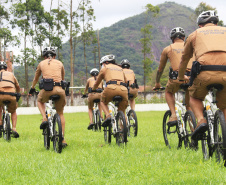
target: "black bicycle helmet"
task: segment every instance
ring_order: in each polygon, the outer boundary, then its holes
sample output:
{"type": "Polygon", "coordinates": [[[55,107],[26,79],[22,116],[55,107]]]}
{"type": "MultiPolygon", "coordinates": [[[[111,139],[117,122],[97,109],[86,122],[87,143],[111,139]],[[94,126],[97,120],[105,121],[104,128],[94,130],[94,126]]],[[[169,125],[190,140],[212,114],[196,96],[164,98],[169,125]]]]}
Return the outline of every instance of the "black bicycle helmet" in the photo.
{"type": "Polygon", "coordinates": [[[90,70],[90,74],[93,76],[97,76],[99,74],[99,70],[95,68],[94,68],[90,70]]]}
{"type": "Polygon", "coordinates": [[[200,14],[197,19],[197,24],[199,25],[209,23],[217,24],[219,20],[219,19],[215,11],[213,10],[207,10],[209,11],[205,11],[200,14]]]}
{"type": "Polygon", "coordinates": [[[121,67],[124,68],[129,68],[130,66],[130,64],[129,60],[125,59],[124,58],[121,62],[121,67]]]}
{"type": "Polygon", "coordinates": [[[176,27],[172,29],[170,33],[170,37],[172,41],[176,38],[180,38],[181,39],[183,37],[185,37],[185,32],[183,28],[179,27],[176,27]]]}
{"type": "Polygon", "coordinates": [[[100,65],[101,65],[106,62],[115,63],[115,56],[112,54],[104,56],[103,56],[100,61],[100,65]]]}
{"type": "Polygon", "coordinates": [[[50,56],[56,56],[56,50],[54,48],[50,47],[46,47],[43,51],[43,56],[49,57],[50,56]]]}
{"type": "Polygon", "coordinates": [[[7,65],[6,62],[2,61],[0,63],[0,70],[5,69],[7,69],[7,65]]]}

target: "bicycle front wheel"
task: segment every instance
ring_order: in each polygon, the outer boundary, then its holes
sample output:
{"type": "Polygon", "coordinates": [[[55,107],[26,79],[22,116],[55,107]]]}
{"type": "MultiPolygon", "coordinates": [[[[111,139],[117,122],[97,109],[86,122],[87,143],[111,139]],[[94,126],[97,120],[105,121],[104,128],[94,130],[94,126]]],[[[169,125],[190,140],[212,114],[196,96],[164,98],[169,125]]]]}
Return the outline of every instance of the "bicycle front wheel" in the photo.
{"type": "Polygon", "coordinates": [[[45,150],[49,150],[50,146],[50,133],[49,126],[44,129],[43,129],[44,143],[44,147],[47,149],[45,150]]]}
{"type": "Polygon", "coordinates": [[[104,127],[103,132],[104,130],[104,138],[105,142],[110,144],[111,142],[112,128],[111,123],[108,127],[104,127]]]}
{"type": "Polygon", "coordinates": [[[121,111],[120,110],[117,114],[116,119],[116,131],[117,129],[116,136],[116,142],[119,146],[123,144],[126,144],[127,142],[127,127],[125,117],[123,112],[121,111]]]}
{"type": "Polygon", "coordinates": [[[190,148],[195,148],[193,147],[197,148],[197,144],[195,144],[195,141],[191,140],[191,136],[194,131],[196,127],[196,119],[193,112],[189,110],[187,111],[186,112],[184,118],[185,127],[185,131],[186,131],[184,143],[185,143],[185,148],[189,147],[190,148]]]}
{"type": "Polygon", "coordinates": [[[179,142],[178,135],[178,128],[177,124],[176,126],[171,126],[171,127],[167,125],[168,122],[171,115],[171,111],[169,110],[165,112],[163,119],[163,135],[166,146],[168,146],[170,150],[172,146],[173,147],[177,148],[175,147],[177,147],[179,142]]]}
{"type": "Polygon", "coordinates": [[[138,124],[137,117],[135,111],[131,109],[128,113],[128,120],[127,120],[129,124],[128,125],[128,136],[132,136],[132,134],[135,138],[137,136],[138,130],[138,124]]]}
{"type": "Polygon", "coordinates": [[[224,166],[226,166],[226,161],[225,163],[226,157],[226,128],[224,115],[222,111],[218,110],[217,110],[215,114],[214,121],[214,136],[215,150],[216,158],[218,162],[224,161],[224,166]]]}
{"type": "Polygon", "coordinates": [[[54,115],[53,122],[53,145],[55,152],[60,153],[62,152],[62,142],[63,138],[62,133],[62,127],[60,117],[57,113],[54,115]]]}
{"type": "Polygon", "coordinates": [[[11,131],[10,122],[10,118],[9,114],[6,114],[6,118],[4,122],[3,120],[3,137],[6,141],[10,142],[11,140],[11,131]]]}

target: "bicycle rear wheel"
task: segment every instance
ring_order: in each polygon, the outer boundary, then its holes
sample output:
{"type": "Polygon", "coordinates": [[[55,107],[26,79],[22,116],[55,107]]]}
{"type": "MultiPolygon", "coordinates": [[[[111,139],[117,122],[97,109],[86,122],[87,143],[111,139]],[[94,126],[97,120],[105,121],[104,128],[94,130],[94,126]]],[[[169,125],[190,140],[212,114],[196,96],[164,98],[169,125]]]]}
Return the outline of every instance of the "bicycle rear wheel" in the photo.
{"type": "Polygon", "coordinates": [[[110,144],[111,142],[112,128],[111,123],[108,127],[104,127],[103,132],[104,130],[104,138],[105,142],[110,144]]]}
{"type": "Polygon", "coordinates": [[[167,122],[168,122],[171,115],[171,111],[169,110],[165,112],[163,119],[163,135],[166,146],[168,146],[170,150],[172,146],[173,147],[176,147],[174,148],[178,147],[179,140],[178,133],[178,128],[177,124],[176,126],[169,127],[167,124],[167,122]]]}
{"type": "Polygon", "coordinates": [[[128,113],[128,119],[127,121],[129,122],[128,127],[128,136],[132,136],[132,134],[135,138],[137,136],[138,130],[138,124],[137,117],[135,111],[131,109],[128,113]]]}
{"type": "Polygon", "coordinates": [[[3,123],[3,137],[6,141],[10,142],[11,140],[11,131],[10,122],[10,118],[9,114],[4,115],[6,116],[5,122],[4,120],[3,123]]]}
{"type": "Polygon", "coordinates": [[[185,128],[186,134],[184,142],[185,144],[185,148],[189,147],[190,148],[197,148],[197,143],[194,142],[196,141],[191,140],[191,136],[194,131],[196,127],[196,119],[193,112],[189,110],[187,111],[186,112],[184,118],[185,128]]]}
{"type": "Polygon", "coordinates": [[[62,133],[62,127],[60,117],[57,113],[54,115],[53,122],[53,145],[55,152],[60,153],[62,152],[62,142],[63,138],[62,133]]]}
{"type": "Polygon", "coordinates": [[[127,142],[127,127],[125,117],[123,112],[121,111],[120,110],[117,114],[116,119],[116,130],[117,128],[116,137],[116,142],[120,147],[120,145],[128,143],[127,142]]]}
{"type": "Polygon", "coordinates": [[[226,166],[226,161],[225,163],[226,157],[226,128],[224,115],[222,111],[218,110],[217,110],[215,114],[214,121],[214,134],[215,152],[216,158],[218,162],[224,161],[224,166],[226,166]]]}

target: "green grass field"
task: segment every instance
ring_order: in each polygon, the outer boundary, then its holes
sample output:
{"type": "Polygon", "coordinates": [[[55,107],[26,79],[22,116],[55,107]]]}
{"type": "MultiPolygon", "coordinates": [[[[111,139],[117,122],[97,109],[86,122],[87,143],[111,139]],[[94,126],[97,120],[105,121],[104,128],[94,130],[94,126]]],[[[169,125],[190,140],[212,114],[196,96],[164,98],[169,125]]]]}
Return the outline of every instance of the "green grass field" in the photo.
{"type": "Polygon", "coordinates": [[[103,132],[95,132],[87,130],[88,122],[88,113],[83,113],[65,114],[66,120],[66,133],[65,138],[69,146],[60,154],[55,153],[51,144],[50,150],[45,150],[43,143],[43,137],[39,128],[41,115],[23,116],[18,116],[18,124],[17,129],[20,134],[20,139],[12,138],[11,144],[0,138],[0,184],[83,184],[194,184],[226,184],[226,169],[213,160],[203,161],[201,149],[195,151],[184,149],[178,150],[174,148],[170,150],[165,145],[162,134],[162,119],[164,112],[153,112],[138,112],[139,129],[137,138],[130,138],[126,148],[122,148],[117,146],[114,138],[111,145],[104,143],[103,132]]]}

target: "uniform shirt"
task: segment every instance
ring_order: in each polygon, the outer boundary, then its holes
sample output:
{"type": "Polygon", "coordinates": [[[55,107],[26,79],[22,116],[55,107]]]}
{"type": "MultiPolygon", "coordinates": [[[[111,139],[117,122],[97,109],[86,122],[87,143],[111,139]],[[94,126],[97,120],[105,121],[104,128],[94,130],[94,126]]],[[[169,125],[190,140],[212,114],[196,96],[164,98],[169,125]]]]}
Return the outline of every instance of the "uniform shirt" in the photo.
{"type": "Polygon", "coordinates": [[[45,79],[53,79],[54,82],[62,82],[60,81],[65,79],[64,78],[65,73],[63,64],[59,60],[53,59],[46,59],[42,61],[41,61],[37,67],[35,74],[35,76],[32,85],[32,87],[33,89],[35,85],[38,81],[41,74],[42,72],[42,77],[45,79]]]}
{"type": "Polygon", "coordinates": [[[121,67],[114,64],[110,64],[112,63],[105,65],[105,67],[103,67],[100,71],[96,81],[93,88],[94,90],[97,89],[98,85],[100,84],[103,79],[104,81],[105,79],[106,83],[110,81],[116,81],[126,83],[127,81],[124,73],[122,68],[121,67]]]}
{"type": "Polygon", "coordinates": [[[189,35],[185,43],[184,49],[180,65],[179,79],[183,79],[183,75],[187,66],[188,62],[193,55],[194,53],[195,57],[196,62],[197,60],[202,65],[226,65],[226,28],[224,27],[217,26],[211,23],[207,23],[204,27],[198,29],[189,35]]]}
{"type": "MultiPolygon", "coordinates": [[[[184,47],[184,41],[180,39],[175,39],[173,44],[170,45],[163,49],[163,51],[161,55],[159,67],[159,71],[163,71],[166,65],[168,59],[169,59],[171,66],[173,70],[174,71],[178,71],[180,62],[181,60],[182,54],[184,47]]],[[[189,61],[189,64],[187,68],[188,71],[190,71],[192,65],[192,61],[193,61],[192,59],[190,63],[189,61]]]]}
{"type": "Polygon", "coordinates": [[[8,71],[2,70],[0,72],[0,76],[3,76],[1,77],[0,78],[2,78],[4,80],[9,80],[7,81],[1,81],[0,82],[0,87],[1,89],[4,88],[2,89],[7,88],[14,88],[18,94],[20,91],[20,89],[19,84],[16,78],[13,74],[13,73],[8,71]],[[7,82],[10,81],[12,81],[10,82],[7,82]],[[13,82],[12,84],[11,82],[13,82]]]}
{"type": "Polygon", "coordinates": [[[133,70],[125,68],[123,68],[123,71],[127,80],[128,82],[129,80],[129,85],[133,84],[135,81],[135,75],[133,70]]]}
{"type": "MultiPolygon", "coordinates": [[[[87,81],[85,90],[84,94],[86,94],[87,91],[90,86],[92,89],[96,81],[94,77],[90,77],[87,81]]],[[[98,86],[97,88],[99,88],[103,89],[103,81],[101,81],[101,82],[98,86]]]]}

